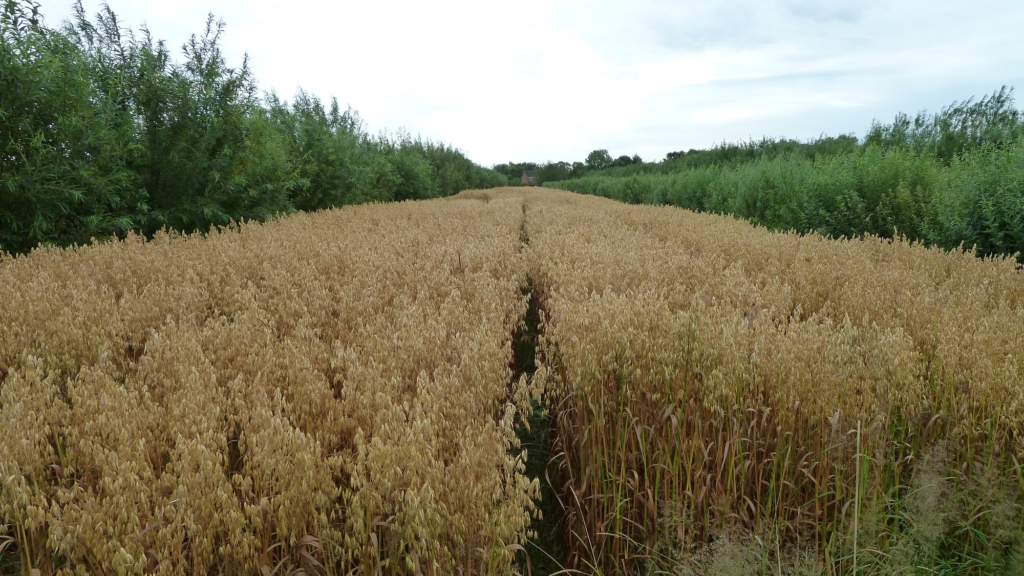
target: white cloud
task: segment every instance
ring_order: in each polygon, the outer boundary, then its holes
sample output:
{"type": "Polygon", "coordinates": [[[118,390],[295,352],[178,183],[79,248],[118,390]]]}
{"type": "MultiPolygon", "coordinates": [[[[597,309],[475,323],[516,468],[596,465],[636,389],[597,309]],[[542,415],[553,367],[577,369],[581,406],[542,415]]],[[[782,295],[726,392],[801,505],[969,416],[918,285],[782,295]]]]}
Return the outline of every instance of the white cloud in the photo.
{"type": "MultiPolygon", "coordinates": [[[[803,137],[854,132],[862,134],[875,116],[886,120],[898,111],[934,110],[957,99],[988,93],[1004,84],[1024,86],[1024,39],[1016,30],[1024,19],[1024,3],[999,0],[956,1],[892,0],[638,0],[574,0],[507,2],[435,1],[324,2],[297,0],[284,4],[267,0],[178,0],[174,3],[109,0],[113,9],[129,27],[146,22],[155,35],[175,47],[201,28],[209,11],[226,21],[225,52],[236,66],[246,51],[261,86],[289,99],[300,86],[326,99],[332,95],[358,109],[372,130],[401,128],[453,144],[484,165],[510,160],[576,160],[596,147],[656,160],[669,151],[764,135],[803,137]]],[[[43,12],[52,23],[71,14],[66,0],[43,0],[43,12]]],[[[88,0],[85,8],[93,14],[99,2],[88,0]]]]}

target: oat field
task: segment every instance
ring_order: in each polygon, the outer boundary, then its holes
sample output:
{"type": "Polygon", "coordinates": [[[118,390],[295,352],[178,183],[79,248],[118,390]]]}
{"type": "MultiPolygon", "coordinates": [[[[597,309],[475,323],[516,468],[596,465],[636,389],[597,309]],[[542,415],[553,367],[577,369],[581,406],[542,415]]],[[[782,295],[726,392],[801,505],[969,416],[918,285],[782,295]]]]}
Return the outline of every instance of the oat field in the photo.
{"type": "Polygon", "coordinates": [[[0,572],[35,574],[536,574],[538,528],[554,532],[563,545],[551,562],[570,574],[767,574],[1012,573],[1024,556],[1024,429],[1024,277],[1013,259],[988,259],[873,238],[840,241],[767,231],[734,219],[662,207],[633,206],[554,190],[517,188],[467,192],[449,199],[346,207],[191,236],[169,234],[0,258],[0,572]],[[539,418],[550,423],[547,474],[527,473],[532,454],[519,440],[539,418]],[[530,312],[537,316],[535,368],[521,369],[517,350],[530,312]],[[557,501],[540,500],[545,485],[557,501]]]}

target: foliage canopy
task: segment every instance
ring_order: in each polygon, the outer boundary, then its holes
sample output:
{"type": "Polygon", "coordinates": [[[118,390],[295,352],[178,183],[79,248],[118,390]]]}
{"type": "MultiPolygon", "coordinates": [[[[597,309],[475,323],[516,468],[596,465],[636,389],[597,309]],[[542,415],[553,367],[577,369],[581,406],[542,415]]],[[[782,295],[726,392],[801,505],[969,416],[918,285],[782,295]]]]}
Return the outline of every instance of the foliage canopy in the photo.
{"type": "Polygon", "coordinates": [[[364,202],[447,196],[464,189],[504,185],[507,178],[473,163],[456,148],[403,134],[370,136],[354,110],[341,110],[335,98],[327,105],[301,89],[291,104],[270,93],[261,97],[247,60],[238,67],[229,67],[220,48],[225,24],[210,15],[202,33],[191,36],[182,48],[183,61],[176,62],[164,41],[155,40],[145,27],[137,32],[124,28],[108,6],[91,20],[78,2],[73,20],[56,29],[44,24],[38,3],[31,0],[4,0],[0,20],[0,251],[25,252],[40,243],[63,245],[88,243],[90,239],[124,235],[132,229],[150,235],[164,227],[181,231],[204,231],[240,220],[265,220],[277,214],[364,202]]]}

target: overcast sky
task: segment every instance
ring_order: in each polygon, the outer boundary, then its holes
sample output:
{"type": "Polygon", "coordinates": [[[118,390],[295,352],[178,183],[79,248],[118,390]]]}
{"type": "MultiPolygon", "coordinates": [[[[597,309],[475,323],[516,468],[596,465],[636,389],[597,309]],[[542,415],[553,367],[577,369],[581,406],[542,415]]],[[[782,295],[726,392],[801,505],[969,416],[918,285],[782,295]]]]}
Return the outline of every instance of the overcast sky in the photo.
{"type": "MultiPolygon", "coordinates": [[[[327,100],[332,96],[358,110],[371,131],[399,128],[453,145],[484,166],[507,161],[582,160],[591,149],[607,148],[613,156],[638,154],[646,160],[659,160],[668,152],[763,136],[802,138],[850,133],[862,136],[874,117],[888,122],[898,111],[936,110],[955,101],[992,92],[1004,84],[1024,89],[1024,3],[1019,0],[721,0],[518,0],[514,2],[454,1],[177,0],[171,1],[110,0],[109,4],[126,26],[147,25],[154,35],[177,49],[190,34],[200,32],[209,11],[227,24],[224,46],[229,65],[238,66],[246,52],[260,86],[290,100],[299,86],[327,100]]],[[[42,11],[50,26],[71,16],[70,0],[42,0],[42,11]]],[[[93,15],[101,2],[86,0],[85,8],[93,15]]]]}

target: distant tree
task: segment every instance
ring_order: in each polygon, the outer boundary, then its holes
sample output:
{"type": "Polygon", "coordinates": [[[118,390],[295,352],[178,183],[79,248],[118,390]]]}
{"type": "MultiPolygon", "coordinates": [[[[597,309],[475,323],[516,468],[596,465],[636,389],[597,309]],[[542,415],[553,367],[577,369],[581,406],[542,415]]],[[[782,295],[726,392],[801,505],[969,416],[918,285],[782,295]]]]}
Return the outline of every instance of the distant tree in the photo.
{"type": "Polygon", "coordinates": [[[533,170],[537,169],[539,165],[533,162],[510,162],[508,163],[493,165],[492,170],[509,178],[517,180],[521,177],[522,172],[528,170],[533,170]]]}
{"type": "Polygon", "coordinates": [[[550,162],[541,166],[537,171],[537,176],[540,184],[546,182],[564,180],[569,179],[570,175],[571,165],[567,162],[560,161],[558,162],[550,162]]]}
{"type": "Polygon", "coordinates": [[[634,158],[627,155],[622,155],[614,160],[610,166],[617,167],[624,167],[629,166],[635,163],[634,158]]]}
{"type": "Polygon", "coordinates": [[[613,160],[607,149],[599,149],[591,152],[586,158],[586,166],[591,169],[596,170],[601,170],[611,165],[613,160]]]}

